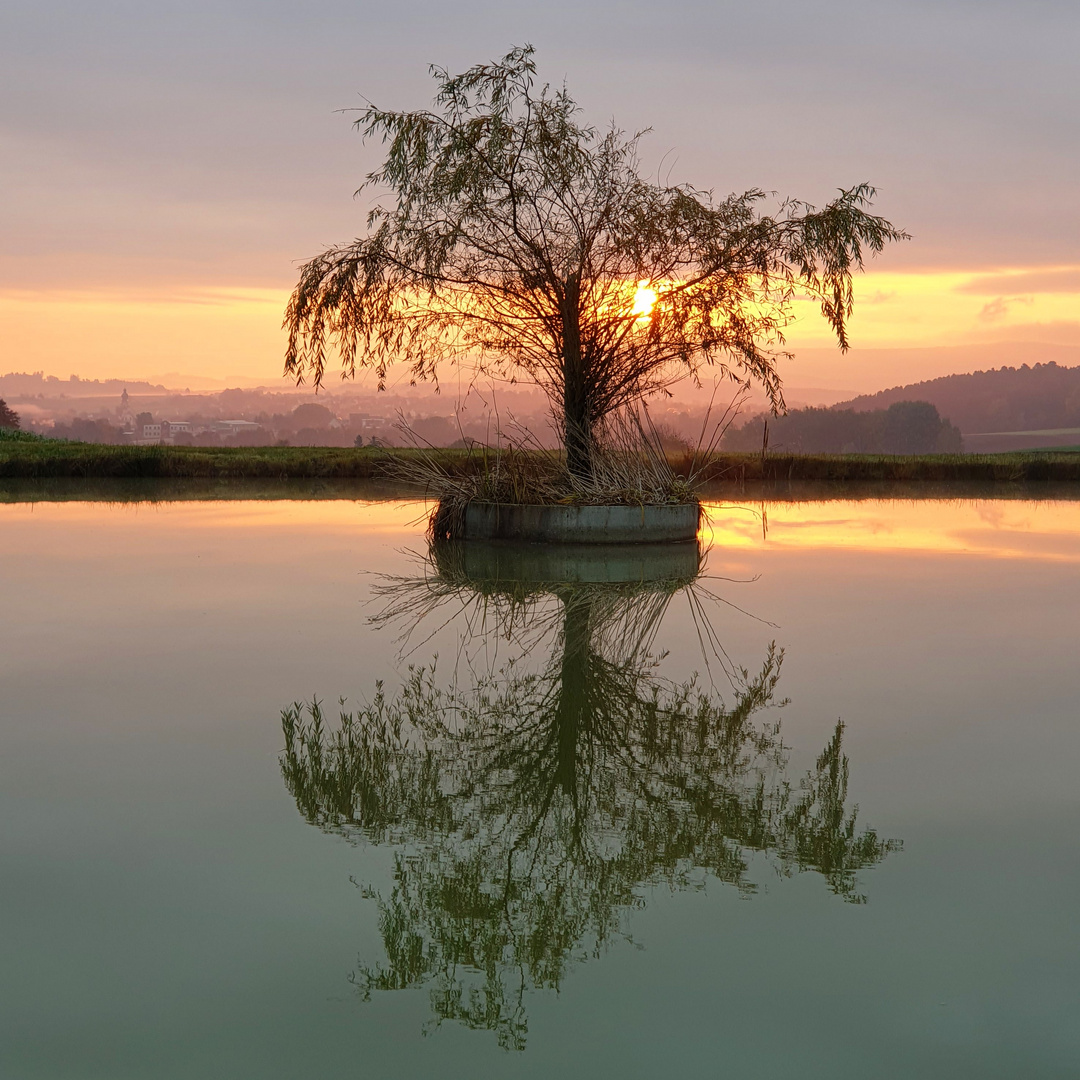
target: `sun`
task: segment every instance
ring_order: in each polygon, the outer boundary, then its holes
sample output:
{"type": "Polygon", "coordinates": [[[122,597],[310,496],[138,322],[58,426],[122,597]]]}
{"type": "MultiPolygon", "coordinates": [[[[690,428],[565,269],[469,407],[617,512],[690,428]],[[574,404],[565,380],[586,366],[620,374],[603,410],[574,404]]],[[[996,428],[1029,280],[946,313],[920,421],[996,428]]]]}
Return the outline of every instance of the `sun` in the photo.
{"type": "Polygon", "coordinates": [[[632,314],[646,319],[650,316],[658,298],[657,292],[649,286],[648,280],[638,281],[638,286],[634,296],[632,314]]]}

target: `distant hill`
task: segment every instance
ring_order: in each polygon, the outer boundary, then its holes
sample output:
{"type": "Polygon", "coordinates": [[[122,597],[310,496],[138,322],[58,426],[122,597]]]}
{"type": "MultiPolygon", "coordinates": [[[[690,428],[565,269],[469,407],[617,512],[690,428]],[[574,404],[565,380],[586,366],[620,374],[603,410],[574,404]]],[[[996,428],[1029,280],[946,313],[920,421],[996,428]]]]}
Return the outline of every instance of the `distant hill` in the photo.
{"type": "Polygon", "coordinates": [[[30,373],[11,373],[0,375],[0,396],[15,397],[29,397],[41,395],[47,397],[86,397],[119,396],[125,388],[131,394],[160,394],[168,392],[164,386],[152,384],[144,381],[115,379],[101,380],[83,379],[75,375],[66,380],[39,372],[30,373]]]}
{"type": "Polygon", "coordinates": [[[884,409],[897,402],[918,400],[933,403],[940,415],[965,433],[1012,432],[1080,428],[1080,367],[1065,367],[1052,362],[952,375],[860,396],[833,406],[836,410],[853,409],[859,412],[884,409]]]}

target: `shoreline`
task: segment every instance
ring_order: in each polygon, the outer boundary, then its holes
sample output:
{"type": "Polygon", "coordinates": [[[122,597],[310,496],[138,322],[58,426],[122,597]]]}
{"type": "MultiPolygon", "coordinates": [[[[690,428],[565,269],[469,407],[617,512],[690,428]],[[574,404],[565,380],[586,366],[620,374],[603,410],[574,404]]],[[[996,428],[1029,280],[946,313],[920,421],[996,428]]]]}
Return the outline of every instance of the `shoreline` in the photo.
{"type": "MultiPolygon", "coordinates": [[[[449,449],[434,450],[319,447],[216,447],[126,446],[68,442],[0,441],[0,479],[90,478],[95,479],[288,480],[393,480],[394,465],[427,454],[448,474],[464,475],[485,468],[495,455],[491,452],[449,449]]],[[[840,483],[893,482],[919,483],[956,481],[1001,484],[1080,481],[1080,451],[1029,451],[994,454],[955,454],[896,456],[861,454],[713,453],[698,471],[700,480],[705,487],[806,482],[840,483]]],[[[678,453],[669,457],[675,474],[685,476],[694,462],[691,454],[678,453]]]]}
{"type": "MultiPolygon", "coordinates": [[[[414,500],[430,497],[423,487],[392,477],[393,465],[418,451],[339,448],[238,448],[132,447],[69,443],[11,443],[0,446],[0,503],[66,501],[157,502],[196,500],[414,500]]],[[[698,492],[703,502],[760,500],[780,502],[885,499],[1080,499],[1080,453],[1032,453],[939,455],[915,457],[849,455],[715,454],[709,460],[698,492]]],[[[435,450],[441,468],[460,475],[482,467],[484,457],[473,450],[435,450]]],[[[672,467],[684,476],[689,456],[672,456],[672,467]]]]}

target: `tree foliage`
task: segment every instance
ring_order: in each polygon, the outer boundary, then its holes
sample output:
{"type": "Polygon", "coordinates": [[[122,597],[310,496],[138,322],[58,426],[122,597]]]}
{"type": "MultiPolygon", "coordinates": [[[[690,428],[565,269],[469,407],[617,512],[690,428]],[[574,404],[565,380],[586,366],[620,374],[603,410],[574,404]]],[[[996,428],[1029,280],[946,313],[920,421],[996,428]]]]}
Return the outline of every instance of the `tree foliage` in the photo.
{"type": "Polygon", "coordinates": [[[687,185],[667,186],[641,176],[638,148],[641,135],[587,125],[566,89],[537,88],[533,49],[527,46],[457,76],[433,67],[437,90],[434,110],[399,112],[369,106],[356,123],[366,137],[382,138],[388,148],[385,161],[363,185],[388,191],[387,203],[370,212],[367,236],[328,250],[304,265],[284,319],[289,332],[285,372],[322,382],[331,348],[339,351],[345,376],[355,375],[357,364],[371,365],[383,379],[390,363],[407,360],[417,378],[437,377],[439,363],[467,356],[496,377],[532,380],[547,393],[561,428],[573,472],[588,473],[591,448],[607,415],[710,365],[741,382],[760,382],[776,410],[784,404],[775,358],[798,296],[812,296],[845,349],[853,301],[852,274],[863,267],[864,257],[907,235],[867,210],[875,191],[865,183],[845,190],[822,210],[788,198],[771,215],[761,210],[767,193],[757,188],[721,199],[687,185]]]}
{"type": "Polygon", "coordinates": [[[751,451],[760,449],[765,441],[765,425],[768,424],[767,446],[773,450],[801,453],[869,453],[904,454],[959,453],[963,447],[960,430],[941,417],[933,405],[924,401],[899,401],[885,409],[857,412],[851,409],[809,407],[791,410],[781,417],[758,416],[726,432],[720,444],[724,450],[751,451]]]}
{"type": "MultiPolygon", "coordinates": [[[[575,963],[595,956],[628,932],[628,914],[643,905],[648,886],[697,890],[712,877],[750,896],[758,889],[751,863],[760,855],[781,875],[817,871],[831,892],[851,903],[865,902],[855,877],[899,845],[857,825],[857,810],[848,803],[849,768],[839,724],[813,767],[796,780],[786,775],[787,753],[774,718],[783,653],[771,646],[758,673],[732,669],[736,699],[729,705],[694,681],[678,683],[661,678],[650,642],[667,603],[684,585],[559,585],[553,590],[503,579],[501,597],[491,579],[477,584],[476,609],[498,614],[496,630],[521,638],[527,654],[548,653],[538,669],[514,660],[468,684],[442,685],[433,667],[412,667],[401,691],[391,698],[381,688],[368,703],[330,723],[318,701],[284,710],[282,776],[305,820],[354,842],[396,845],[390,895],[366,890],[378,902],[385,961],[362,962],[352,978],[365,998],[390,989],[427,988],[436,1022],[452,1020],[495,1032],[503,1046],[521,1048],[527,1035],[525,996],[530,989],[558,989],[575,963]],[[542,604],[552,617],[529,618],[542,604]]],[[[463,581],[456,574],[449,582],[423,581],[438,603],[462,597],[463,581]]],[[[416,615],[423,607],[418,591],[406,591],[401,611],[416,615]]]]}
{"type": "Polygon", "coordinates": [[[20,429],[20,418],[19,414],[9,407],[4,399],[0,398],[0,428],[16,429],[20,429]]]}

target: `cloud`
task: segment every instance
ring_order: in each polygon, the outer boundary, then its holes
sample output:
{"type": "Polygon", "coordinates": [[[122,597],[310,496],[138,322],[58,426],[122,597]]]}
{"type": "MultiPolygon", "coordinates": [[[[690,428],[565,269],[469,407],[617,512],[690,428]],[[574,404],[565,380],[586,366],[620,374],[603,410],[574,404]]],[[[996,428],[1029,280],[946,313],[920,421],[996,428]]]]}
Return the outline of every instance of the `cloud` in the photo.
{"type": "Polygon", "coordinates": [[[985,340],[1005,342],[1026,342],[1059,345],[1080,345],[1080,320],[1058,320],[1047,322],[1035,322],[995,327],[982,332],[978,336],[985,340]]]}
{"type": "Polygon", "coordinates": [[[978,295],[998,295],[1006,292],[1019,293],[1080,293],[1080,267],[1054,267],[1054,268],[1019,271],[1010,271],[981,275],[957,286],[954,290],[959,293],[978,295]]]}
{"type": "MultiPolygon", "coordinates": [[[[0,154],[6,170],[0,222],[10,260],[0,279],[21,286],[30,268],[40,283],[138,285],[153,277],[199,284],[291,282],[295,261],[363,229],[364,204],[349,201],[360,180],[383,156],[379,143],[363,144],[337,109],[362,104],[361,92],[389,108],[418,108],[430,104],[429,61],[458,70],[528,39],[540,48],[541,78],[568,82],[592,119],[657,130],[643,150],[650,163],[672,149],[680,160],[671,179],[725,192],[762,185],[822,204],[839,186],[869,178],[882,191],[877,211],[915,232],[916,242],[889,250],[887,266],[982,267],[1073,262],[1080,209],[1071,189],[1080,164],[1078,141],[1062,137],[1080,108],[1074,56],[1080,9],[1074,0],[946,0],[897,4],[894,0],[744,3],[733,0],[674,0],[662,10],[644,0],[530,3],[519,0],[414,0],[386,5],[336,0],[304,5],[278,0],[194,0],[148,4],[39,0],[5,6],[0,21],[0,154]],[[769,42],[768,49],[746,50],[746,41],[769,42]]],[[[987,287],[988,297],[1036,291],[1023,284],[987,287]]]]}
{"type": "Polygon", "coordinates": [[[1007,298],[999,295],[997,298],[984,306],[980,311],[978,315],[979,320],[983,322],[992,322],[1007,316],[1010,306],[1019,303],[1029,305],[1034,302],[1031,296],[1019,296],[1007,298]]]}

